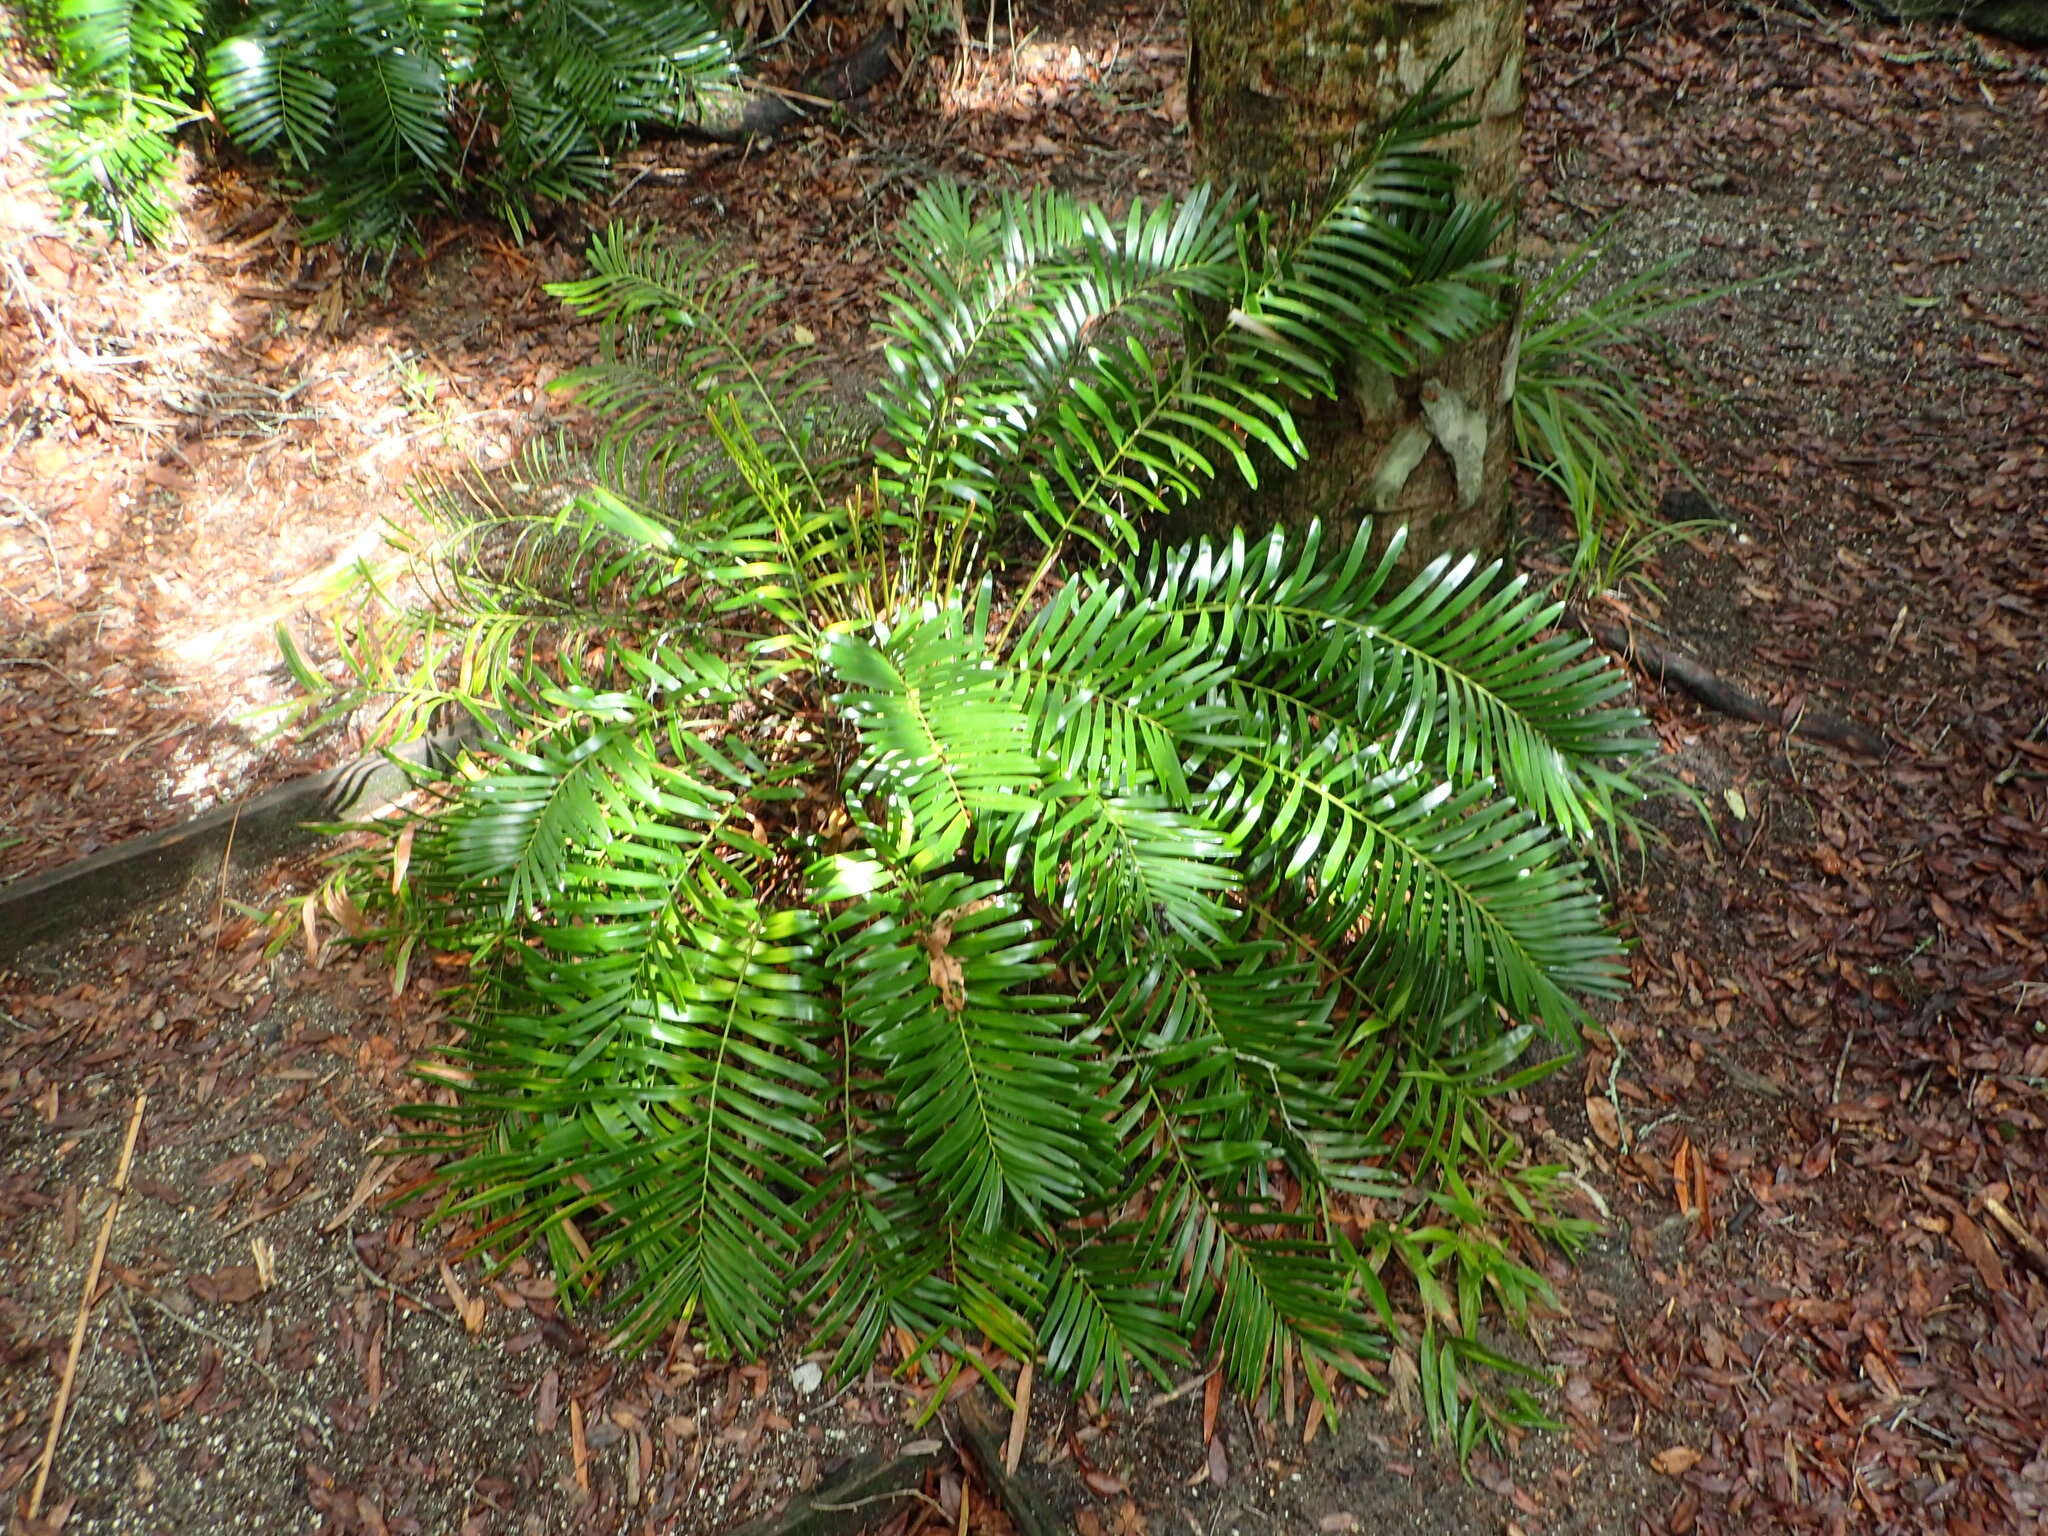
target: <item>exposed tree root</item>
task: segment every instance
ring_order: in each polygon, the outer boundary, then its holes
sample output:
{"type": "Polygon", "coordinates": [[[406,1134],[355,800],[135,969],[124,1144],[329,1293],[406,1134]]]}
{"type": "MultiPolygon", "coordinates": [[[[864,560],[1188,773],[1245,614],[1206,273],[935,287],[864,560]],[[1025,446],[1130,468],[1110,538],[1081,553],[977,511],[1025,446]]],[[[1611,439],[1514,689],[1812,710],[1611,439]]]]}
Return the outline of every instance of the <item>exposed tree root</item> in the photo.
{"type": "Polygon", "coordinates": [[[786,128],[809,117],[812,110],[857,99],[888,78],[899,35],[893,24],[883,23],[857,49],[808,76],[800,92],[783,92],[743,83],[700,91],[690,119],[676,125],[676,131],[688,137],[733,144],[772,139],[786,128]]]}
{"type": "Polygon", "coordinates": [[[1659,684],[1676,684],[1704,706],[1739,719],[1765,725],[1865,755],[1883,759],[1891,749],[1883,737],[1854,721],[1806,708],[1791,717],[1735,686],[1691,655],[1621,625],[1592,618],[1573,609],[1569,619],[1598,644],[1621,655],[1659,684]]]}

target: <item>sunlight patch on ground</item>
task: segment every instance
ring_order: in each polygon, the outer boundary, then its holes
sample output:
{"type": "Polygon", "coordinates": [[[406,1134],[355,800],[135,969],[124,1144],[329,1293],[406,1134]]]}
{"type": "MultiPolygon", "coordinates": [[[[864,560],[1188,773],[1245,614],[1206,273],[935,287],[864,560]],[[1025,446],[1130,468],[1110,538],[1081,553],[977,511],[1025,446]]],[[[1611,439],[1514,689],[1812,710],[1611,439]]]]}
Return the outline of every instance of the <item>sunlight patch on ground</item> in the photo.
{"type": "MultiPolygon", "coordinates": [[[[1037,123],[1064,97],[1086,92],[1108,97],[1111,78],[1121,73],[1120,92],[1128,95],[1132,82],[1128,76],[1171,63],[1177,67],[1158,76],[1165,115],[1178,126],[1186,123],[1186,95],[1177,66],[1182,50],[1158,45],[1143,38],[1107,37],[1095,32],[1071,39],[1035,31],[1013,47],[998,42],[993,49],[979,43],[962,50],[938,87],[938,110],[944,117],[975,113],[1007,117],[1021,124],[1037,123]]],[[[1064,153],[1053,139],[1040,132],[1031,141],[1032,150],[1049,158],[1064,153]]]]}
{"type": "MultiPolygon", "coordinates": [[[[380,549],[386,520],[407,521],[406,485],[421,468],[473,455],[501,461],[527,434],[552,366],[529,368],[523,390],[481,367],[445,363],[444,341],[420,334],[383,281],[331,249],[297,247],[278,208],[227,172],[178,187],[183,226],[171,248],[125,251],[88,224],[64,220],[45,188],[32,147],[36,107],[13,80],[0,111],[0,511],[0,737],[0,758],[15,766],[0,815],[22,839],[0,843],[0,879],[160,823],[169,807],[192,807],[249,789],[269,749],[248,711],[281,702],[290,688],[273,633],[283,623],[316,658],[329,653],[327,607],[338,577],[380,549]]],[[[448,275],[449,307],[475,311],[480,284],[466,271],[448,275]]],[[[444,266],[484,266],[491,257],[456,254],[444,266]]]]}

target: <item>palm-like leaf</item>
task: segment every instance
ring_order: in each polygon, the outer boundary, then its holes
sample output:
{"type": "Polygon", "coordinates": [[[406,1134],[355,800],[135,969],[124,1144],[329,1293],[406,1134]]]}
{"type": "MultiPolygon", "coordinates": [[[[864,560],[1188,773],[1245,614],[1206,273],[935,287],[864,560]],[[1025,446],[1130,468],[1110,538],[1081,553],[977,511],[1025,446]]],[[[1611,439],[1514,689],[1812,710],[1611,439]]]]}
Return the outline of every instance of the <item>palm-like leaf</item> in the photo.
{"type": "Polygon", "coordinates": [[[491,1009],[455,1057],[477,1071],[458,1127],[494,1126],[498,1132],[444,1172],[449,1181],[473,1190],[455,1209],[512,1212],[495,1237],[514,1251],[535,1235],[549,1236],[571,1274],[631,1266],[629,1336],[695,1312],[721,1348],[760,1349],[772,1336],[794,1261],[806,1170],[817,1165],[818,1073],[812,986],[804,984],[812,919],[805,911],[770,912],[737,902],[697,907],[695,919],[611,927],[587,950],[532,954],[499,976],[491,1009]],[[578,1219],[602,1221],[604,1234],[585,1260],[561,1237],[578,1219]],[[622,956],[639,984],[631,990],[605,986],[622,956]],[[635,942],[664,951],[660,965],[633,951],[635,942]]]}
{"type": "Polygon", "coordinates": [[[1056,799],[1036,815],[1027,834],[1012,844],[1017,854],[1028,859],[1036,892],[1082,926],[1101,924],[1126,931],[1163,924],[1166,929],[1194,941],[1216,940],[1233,919],[1223,897],[1239,884],[1231,843],[1203,820],[1170,807],[1161,797],[1113,795],[1088,787],[1056,799]]]}
{"type": "Polygon", "coordinates": [[[847,635],[832,636],[822,657],[848,688],[840,703],[867,747],[855,777],[857,794],[880,793],[901,804],[923,861],[943,865],[961,848],[979,818],[1014,818],[1034,803],[1040,765],[1030,749],[1030,721],[1006,694],[980,640],[968,637],[960,609],[912,617],[878,644],[847,635]]]}
{"type": "Polygon", "coordinates": [[[1084,1383],[1101,1383],[1127,1398],[1135,1365],[1163,1388],[1170,1386],[1169,1368],[1185,1361],[1186,1353],[1153,1255],[1144,1245],[1120,1236],[1093,1241],[1075,1251],[1062,1250],[1044,1306],[1039,1341],[1049,1367],[1057,1374],[1084,1383]]]}
{"type": "Polygon", "coordinates": [[[95,88],[116,93],[176,90],[187,74],[189,38],[200,26],[200,9],[189,0],[61,0],[52,8],[66,69],[95,88]]]}
{"type": "Polygon", "coordinates": [[[1014,1224],[1042,1225],[1076,1210],[1089,1192],[1087,1169],[1096,1111],[1096,1075],[1070,1038],[1070,1000],[1039,990],[1050,975],[1046,947],[998,885],[952,877],[913,884],[893,901],[870,906],[865,923],[848,935],[838,961],[847,976],[846,1005],[863,1028],[861,1052],[877,1066],[896,1097],[890,1115],[954,1222],[966,1231],[990,1233],[1014,1224]]]}
{"type": "Polygon", "coordinates": [[[194,42],[205,17],[196,0],[58,0],[51,6],[25,8],[23,19],[50,44],[58,65],[55,100],[38,145],[51,186],[64,201],[84,206],[115,223],[124,240],[165,238],[176,218],[166,182],[173,157],[172,135],[193,116],[184,100],[191,80],[194,42]]]}
{"type": "Polygon", "coordinates": [[[1506,578],[1499,566],[1443,558],[1390,597],[1384,593],[1402,549],[1399,534],[1375,565],[1360,539],[1338,560],[1325,559],[1313,537],[1292,553],[1281,539],[1189,550],[1151,565],[1143,579],[1158,607],[1196,624],[1256,679],[1291,679],[1286,689],[1311,709],[1341,709],[1387,741],[1396,760],[1433,764],[1466,780],[1496,780],[1528,809],[1570,832],[1589,831],[1595,818],[1606,819],[1628,782],[1608,765],[1648,751],[1640,711],[1616,706],[1626,683],[1579,638],[1555,635],[1531,639],[1555,623],[1563,606],[1529,589],[1525,578],[1506,578]]]}
{"type": "MultiPolygon", "coordinates": [[[[1484,1286],[1514,1310],[1542,1283],[1500,1240],[1470,1236],[1500,1187],[1521,1221],[1545,1219],[1512,1177],[1465,1179],[1466,1159],[1501,1144],[1477,1105],[1543,1025],[1568,1037],[1585,997],[1618,984],[1618,955],[1576,854],[1630,796],[1644,738],[1613,671],[1547,630],[1557,610],[1493,567],[1448,561],[1395,588],[1393,557],[1307,535],[1130,552],[1142,523],[1227,470],[1253,476],[1304,451],[1292,410],[1356,365],[1405,370],[1495,316],[1494,213],[1456,204],[1452,166],[1428,148],[1448,109],[1432,100],[1397,122],[1286,247],[1267,251],[1262,223],[1206,193],[1113,218],[1053,194],[982,205],[950,190],[927,195],[906,222],[876,404],[881,436],[839,430],[745,275],[621,232],[599,240],[591,277],[557,291],[606,326],[607,358],[575,381],[610,431],[586,482],[555,498],[464,496],[452,613],[360,644],[414,716],[435,696],[494,713],[499,735],[418,837],[391,925],[475,956],[477,1027],[455,1057],[467,1076],[441,1121],[465,1152],[448,1177],[509,1243],[542,1236],[575,1272],[626,1271],[632,1332],[695,1317],[721,1349],[757,1350],[792,1302],[843,1372],[892,1352],[908,1363],[962,1334],[1117,1390],[1206,1349],[1244,1391],[1269,1390],[1297,1362],[1326,1405],[1338,1375],[1362,1373],[1399,1315],[1383,1269],[1405,1268],[1427,1313],[1469,1333],[1484,1286]],[[1109,554],[1100,569],[1054,572],[1075,541],[1109,554]]],[[[618,68],[595,43],[582,69],[618,68]]]]}
{"type": "Polygon", "coordinates": [[[333,127],[337,86],[294,41],[281,33],[265,35],[245,33],[217,45],[209,60],[208,85],[228,132],[250,150],[278,152],[288,163],[309,167],[325,146],[333,127]]]}

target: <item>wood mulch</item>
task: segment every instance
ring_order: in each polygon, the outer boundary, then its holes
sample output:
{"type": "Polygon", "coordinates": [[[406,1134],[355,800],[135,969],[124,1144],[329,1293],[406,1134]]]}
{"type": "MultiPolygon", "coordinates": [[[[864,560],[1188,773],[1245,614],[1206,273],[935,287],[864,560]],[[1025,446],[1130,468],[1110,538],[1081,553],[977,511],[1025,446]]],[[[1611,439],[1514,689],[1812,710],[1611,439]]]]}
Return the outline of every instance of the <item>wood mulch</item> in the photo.
{"type": "MultiPolygon", "coordinates": [[[[1891,28],[1803,4],[1543,0],[1530,21],[1527,239],[1545,257],[1609,221],[1615,276],[1690,249],[1685,282],[1766,281],[1670,322],[1671,352],[1643,358],[1660,412],[1729,529],[1678,546],[1596,620],[1691,656],[1760,707],[1736,720],[1644,676],[1642,694],[1696,802],[1659,809],[1664,838],[1621,892],[1637,982],[1581,1064],[1503,1111],[1541,1155],[1574,1169],[1606,1222],[1541,1331],[1565,1428],[1458,1477],[1396,1409],[1359,1404],[1304,1448],[1302,1426],[1205,1411],[1200,1389],[1117,1413],[1039,1391],[1024,1467],[1082,1532],[1354,1531],[2023,1533],[2048,1520],[2048,246],[2048,57],[1939,28],[1891,28]],[[1881,736],[1885,755],[1835,749],[1799,727],[1824,715],[1881,736]]],[[[127,256],[60,222],[36,183],[23,103],[0,112],[0,877],[43,869],[354,747],[345,730],[306,749],[265,745],[245,712],[284,697],[273,626],[320,654],[329,578],[366,554],[417,469],[470,453],[495,460],[565,415],[545,387],[591,347],[541,287],[576,271],[586,224],[647,217],[759,263],[839,367],[862,367],[890,221],[925,180],[1066,184],[1106,198],[1185,182],[1184,43],[1176,6],[1080,5],[1038,17],[1025,45],[928,60],[841,125],[806,129],[765,154],[662,144],[632,156],[617,200],[516,249],[484,228],[449,224],[389,272],[294,242],[290,218],[237,166],[191,166],[187,244],[127,256]]],[[[493,1286],[445,1257],[417,1199],[384,1205],[418,1170],[367,1157],[439,1019],[427,974],[403,989],[340,942],[332,913],[273,954],[252,911],[302,890],[311,872],[289,866],[213,887],[0,978],[0,1489],[19,1502],[33,1479],[104,1196],[136,1090],[149,1093],[133,1188],[119,1214],[47,1506],[67,1530],[719,1531],[829,1477],[846,1455],[915,1443],[908,1391],[870,1383],[827,1406],[790,1360],[734,1371],[692,1355],[621,1361],[531,1268],[493,1286]]],[[[891,1533],[1007,1528],[972,1458],[940,1462],[891,1533]]],[[[789,79],[860,38],[870,19],[855,7],[800,23],[789,79]]],[[[1535,505],[1530,560],[1554,559],[1556,511],[1535,505]]]]}

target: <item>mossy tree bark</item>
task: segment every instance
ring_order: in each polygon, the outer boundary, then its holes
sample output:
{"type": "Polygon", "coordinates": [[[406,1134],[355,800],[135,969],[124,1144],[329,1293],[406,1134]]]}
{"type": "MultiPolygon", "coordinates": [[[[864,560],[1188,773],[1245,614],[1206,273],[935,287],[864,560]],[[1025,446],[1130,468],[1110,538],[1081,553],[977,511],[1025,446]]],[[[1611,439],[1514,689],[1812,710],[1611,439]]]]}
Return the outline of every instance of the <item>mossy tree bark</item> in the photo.
{"type": "MultiPolygon", "coordinates": [[[[1519,178],[1524,4],[1522,0],[1191,0],[1190,114],[1199,164],[1209,178],[1256,192],[1278,214],[1315,203],[1340,168],[1444,60],[1454,58],[1443,88],[1469,92],[1460,114],[1478,121],[1445,147],[1467,170],[1466,195],[1511,201],[1519,178]]],[[[1369,520],[1381,542],[1403,522],[1410,527],[1409,561],[1418,564],[1444,550],[1496,554],[1508,545],[1514,342],[1505,324],[1400,379],[1362,371],[1340,401],[1306,410],[1303,429],[1312,454],[1302,472],[1270,480],[1234,505],[1214,507],[1215,521],[1299,525],[1313,517],[1348,532],[1369,520]]]]}

